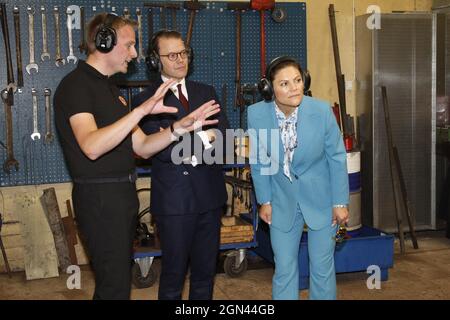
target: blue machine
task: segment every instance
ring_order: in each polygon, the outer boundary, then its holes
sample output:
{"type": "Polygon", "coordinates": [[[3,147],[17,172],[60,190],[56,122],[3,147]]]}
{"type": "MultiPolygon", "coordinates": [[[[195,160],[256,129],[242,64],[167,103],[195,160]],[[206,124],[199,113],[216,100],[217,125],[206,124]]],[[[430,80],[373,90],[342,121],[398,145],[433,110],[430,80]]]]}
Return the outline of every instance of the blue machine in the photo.
{"type": "MultiPolygon", "coordinates": [[[[379,230],[365,226],[364,225],[363,227],[353,232],[348,232],[349,238],[342,243],[337,244],[335,252],[335,265],[336,273],[355,272],[366,271],[369,266],[374,265],[379,267],[381,271],[381,281],[388,281],[388,269],[393,266],[394,236],[386,234],[379,230]]],[[[307,289],[309,286],[309,263],[307,241],[307,232],[303,232],[299,250],[299,276],[300,289],[307,289]]],[[[253,251],[273,264],[273,253],[270,243],[270,236],[268,230],[268,226],[261,224],[258,229],[256,237],[258,245],[253,251]]]]}

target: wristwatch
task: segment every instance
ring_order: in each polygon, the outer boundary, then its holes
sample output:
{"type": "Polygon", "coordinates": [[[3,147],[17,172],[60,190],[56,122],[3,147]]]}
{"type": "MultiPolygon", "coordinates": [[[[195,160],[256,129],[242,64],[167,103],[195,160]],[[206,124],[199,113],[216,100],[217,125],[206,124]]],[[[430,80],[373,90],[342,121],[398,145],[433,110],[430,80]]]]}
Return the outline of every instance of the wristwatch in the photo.
{"type": "Polygon", "coordinates": [[[347,205],[341,204],[337,204],[332,206],[334,207],[332,208],[346,208],[349,206],[347,205]]]}

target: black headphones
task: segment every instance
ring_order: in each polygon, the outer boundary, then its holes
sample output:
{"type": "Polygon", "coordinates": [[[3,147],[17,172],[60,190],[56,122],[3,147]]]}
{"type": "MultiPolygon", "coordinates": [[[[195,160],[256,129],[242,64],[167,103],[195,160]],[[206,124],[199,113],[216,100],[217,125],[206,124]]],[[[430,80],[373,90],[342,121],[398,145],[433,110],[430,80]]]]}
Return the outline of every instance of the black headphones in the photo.
{"type": "Polygon", "coordinates": [[[258,88],[261,95],[266,101],[272,101],[274,97],[274,93],[272,83],[270,79],[273,69],[282,63],[287,62],[291,62],[296,64],[299,68],[302,78],[304,85],[304,94],[308,94],[309,89],[311,81],[310,75],[308,71],[303,71],[303,70],[297,60],[292,57],[288,56],[279,56],[270,62],[266,69],[265,77],[260,80],[258,84],[258,88]]]}
{"type": "Polygon", "coordinates": [[[111,51],[117,42],[117,35],[115,30],[112,26],[112,22],[117,16],[113,14],[108,13],[103,24],[99,27],[97,32],[95,36],[95,45],[97,50],[103,53],[107,53],[111,51]]]}
{"type": "MultiPolygon", "coordinates": [[[[174,30],[162,29],[157,32],[153,35],[151,40],[149,44],[149,47],[147,52],[146,63],[149,70],[160,73],[162,69],[162,65],[158,51],[158,42],[159,38],[166,34],[171,33],[178,33],[181,39],[182,37],[180,32],[174,30]]],[[[186,50],[189,52],[188,57],[188,64],[191,64],[193,57],[193,52],[192,47],[186,46],[186,50]]]]}

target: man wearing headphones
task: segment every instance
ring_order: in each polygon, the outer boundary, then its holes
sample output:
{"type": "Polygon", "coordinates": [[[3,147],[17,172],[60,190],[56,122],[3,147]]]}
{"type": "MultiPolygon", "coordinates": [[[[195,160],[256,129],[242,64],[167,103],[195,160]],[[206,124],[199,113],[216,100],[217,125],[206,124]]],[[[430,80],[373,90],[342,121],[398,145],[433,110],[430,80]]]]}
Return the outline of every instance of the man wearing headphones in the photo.
{"type": "Polygon", "coordinates": [[[305,95],[309,88],[310,79],[293,57],[282,56],[275,59],[268,65],[265,77],[259,82],[259,90],[265,101],[258,102],[248,108],[248,127],[252,154],[250,158],[251,170],[257,201],[260,205],[259,217],[270,226],[270,239],[274,254],[275,270],[272,285],[272,299],[299,299],[299,246],[305,222],[308,227],[308,247],[310,275],[309,299],[336,299],[336,284],[334,264],[334,253],[337,224],[344,224],[348,222],[349,215],[347,207],[349,200],[349,192],[345,150],[342,137],[330,105],[305,95]],[[278,132],[279,137],[273,140],[272,132],[278,132]]]}
{"type": "Polygon", "coordinates": [[[139,207],[135,184],[136,179],[134,153],[147,158],[166,147],[176,139],[175,132],[180,133],[194,130],[194,122],[198,125],[216,124],[217,120],[205,120],[219,111],[219,106],[213,101],[207,102],[187,116],[175,122],[168,128],[152,135],[146,136],[136,124],[147,114],[174,113],[178,109],[164,105],[163,97],[175,81],[169,80],[130,113],[124,98],[120,96],[118,88],[109,82],[109,77],[118,72],[126,73],[129,62],[137,56],[135,48],[135,22],[112,14],[101,13],[95,16],[90,22],[87,29],[87,60],[79,62],[76,69],[69,73],[60,83],[54,95],[55,120],[61,144],[73,182],[72,196],[77,223],[88,252],[95,276],[95,288],[94,299],[129,299],[131,284],[132,239],[136,231],[137,213],[139,207]]]}
{"type": "MultiPolygon", "coordinates": [[[[221,216],[227,197],[224,178],[221,165],[202,163],[201,155],[189,153],[182,164],[175,164],[172,158],[172,150],[178,144],[174,144],[157,154],[152,160],[151,212],[156,221],[156,225],[160,235],[162,254],[162,266],[158,298],[177,300],[181,299],[183,287],[188,267],[190,266],[190,282],[189,299],[212,299],[216,263],[220,242],[220,228],[221,216]]],[[[154,35],[149,47],[148,65],[151,70],[160,73],[160,78],[151,86],[134,98],[133,102],[137,105],[152,95],[159,86],[170,78],[176,79],[176,84],[172,85],[164,100],[166,104],[176,106],[178,110],[177,114],[148,116],[141,123],[141,129],[148,134],[168,128],[172,123],[211,99],[218,101],[216,93],[212,86],[191,81],[186,79],[193,52],[185,44],[180,33],[176,31],[162,30],[154,35]]],[[[227,125],[226,116],[222,112],[216,117],[219,121],[217,127],[224,138],[227,125]]],[[[192,140],[200,139],[201,133],[191,135],[192,140]]],[[[212,128],[204,132],[212,133],[212,128]]],[[[206,149],[209,141],[205,142],[206,149]]]]}

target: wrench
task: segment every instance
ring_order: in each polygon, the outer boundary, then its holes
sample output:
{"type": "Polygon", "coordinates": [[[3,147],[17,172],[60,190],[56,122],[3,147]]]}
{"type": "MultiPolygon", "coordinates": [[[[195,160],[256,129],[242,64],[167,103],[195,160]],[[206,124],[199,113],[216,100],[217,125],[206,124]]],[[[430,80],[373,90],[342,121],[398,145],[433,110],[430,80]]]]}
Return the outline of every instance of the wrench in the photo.
{"type": "Polygon", "coordinates": [[[35,88],[32,88],[31,93],[32,93],[33,109],[33,127],[34,129],[32,134],[31,135],[31,139],[33,140],[40,139],[41,137],[41,135],[38,130],[38,109],[37,92],[35,88]]]}
{"type": "Polygon", "coordinates": [[[21,42],[20,21],[20,12],[18,7],[14,6],[13,10],[14,24],[15,33],[16,53],[17,75],[17,87],[21,88],[24,86],[23,73],[22,57],[21,42]]]}
{"type": "Polygon", "coordinates": [[[12,102],[13,98],[12,89],[3,89],[1,92],[1,97],[4,105],[5,111],[5,122],[7,141],[7,158],[3,166],[4,171],[9,174],[13,166],[18,172],[19,166],[18,161],[14,158],[13,145],[13,135],[12,112],[11,107],[13,104],[12,102]]]}
{"type": "Polygon", "coordinates": [[[67,9],[66,13],[67,15],[67,26],[68,32],[69,50],[69,54],[67,58],[67,62],[70,63],[71,59],[75,65],[77,61],[77,57],[74,54],[73,50],[72,31],[72,15],[74,12],[72,9],[68,8],[67,9]]]}
{"type": "Polygon", "coordinates": [[[7,90],[12,89],[15,93],[17,89],[17,86],[14,80],[14,77],[12,63],[9,36],[8,22],[7,19],[6,7],[5,3],[0,3],[0,17],[3,36],[5,47],[6,55],[7,77],[7,90]]]}
{"type": "Polygon", "coordinates": [[[131,19],[131,15],[129,9],[126,7],[125,6],[123,13],[123,17],[126,19],[131,19]]]}
{"type": "Polygon", "coordinates": [[[85,10],[83,6],[81,7],[80,8],[80,31],[81,37],[79,46],[78,46],[80,53],[86,52],[85,35],[85,10]]]}
{"type": "Polygon", "coordinates": [[[65,65],[65,59],[61,57],[60,35],[59,16],[59,8],[55,5],[53,14],[54,14],[55,35],[55,48],[56,46],[55,63],[58,68],[61,65],[65,65]]]}
{"type": "Polygon", "coordinates": [[[145,56],[143,50],[143,43],[142,24],[142,16],[140,8],[137,8],[136,11],[138,23],[138,38],[139,44],[137,62],[140,63],[141,61],[145,61],[145,56]]]}
{"type": "Polygon", "coordinates": [[[46,10],[44,6],[41,6],[41,10],[42,30],[42,47],[41,60],[44,61],[46,57],[50,60],[51,57],[48,51],[47,38],[47,31],[46,14],[45,10],[46,10]]]}
{"type": "Polygon", "coordinates": [[[34,8],[28,7],[27,8],[29,23],[29,63],[26,67],[26,71],[30,74],[31,74],[31,70],[34,69],[38,72],[38,66],[35,61],[34,50],[34,12],[35,14],[34,8]]]}
{"type": "Polygon", "coordinates": [[[51,91],[48,87],[44,89],[45,103],[45,107],[46,127],[46,132],[44,140],[45,143],[50,143],[52,142],[54,137],[52,133],[51,116],[51,105],[50,101],[51,91]]]}

